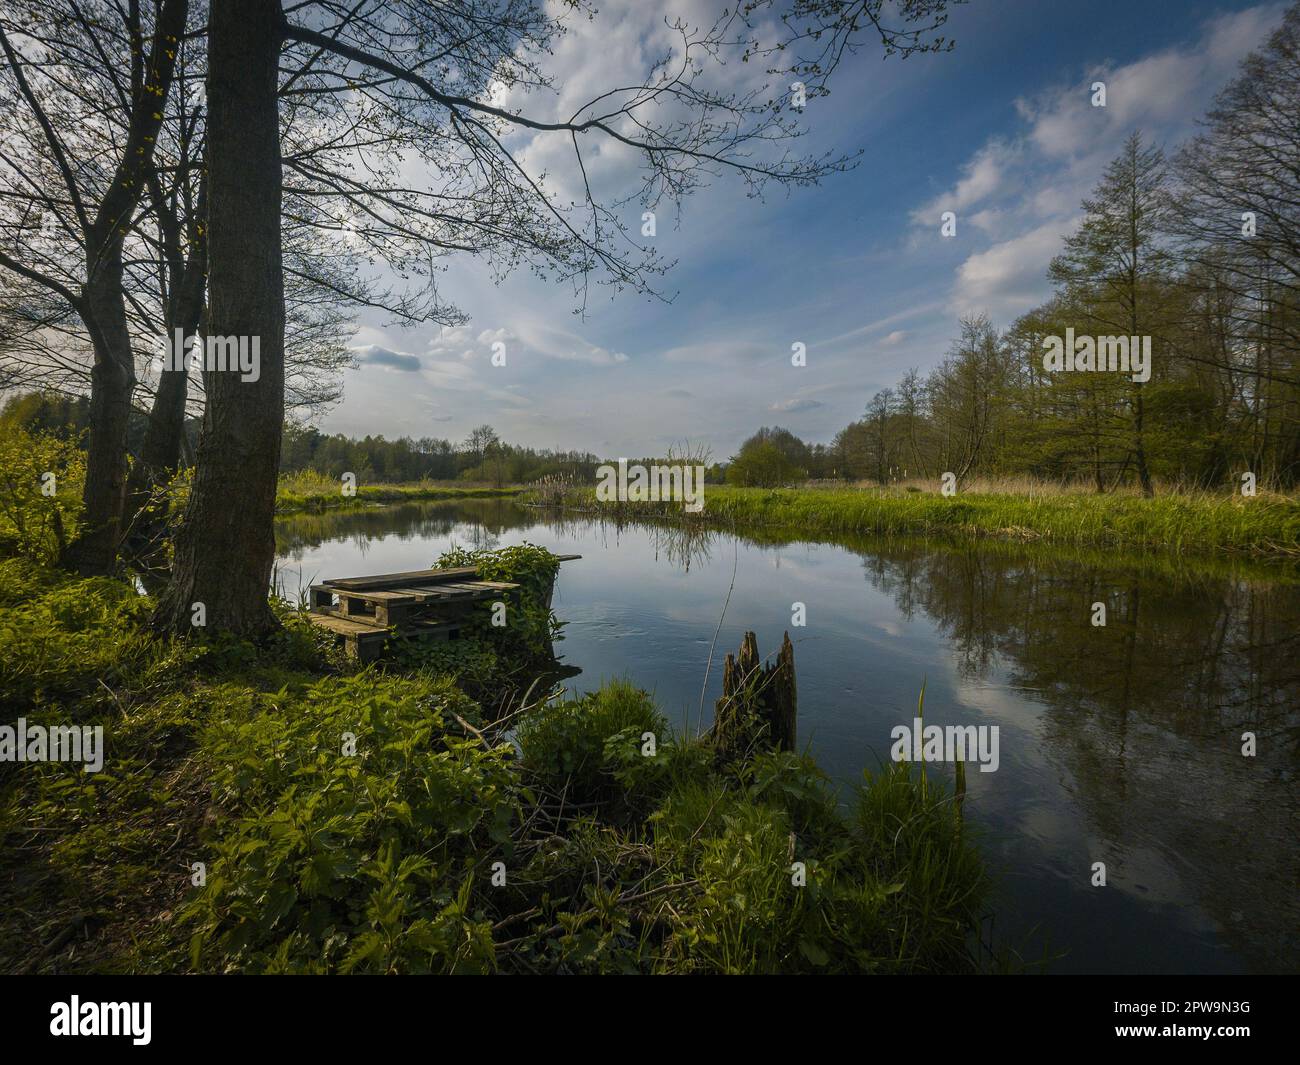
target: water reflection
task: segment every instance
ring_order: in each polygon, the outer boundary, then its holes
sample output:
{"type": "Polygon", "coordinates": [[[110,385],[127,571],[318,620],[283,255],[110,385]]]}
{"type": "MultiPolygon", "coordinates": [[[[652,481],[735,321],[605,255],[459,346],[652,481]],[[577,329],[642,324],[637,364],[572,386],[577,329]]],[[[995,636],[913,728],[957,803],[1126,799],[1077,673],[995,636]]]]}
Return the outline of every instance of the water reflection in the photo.
{"type": "Polygon", "coordinates": [[[1300,802],[1294,780],[1300,733],[1300,581],[1296,567],[1157,556],[1121,559],[1112,552],[1045,550],[998,544],[958,547],[915,540],[840,538],[831,546],[773,532],[739,537],[707,530],[625,526],[525,509],[508,500],[475,500],[286,518],[277,529],[286,579],[318,566],[331,576],[425,567],[452,542],[486,547],[528,540],[585,556],[562,574],[557,610],[571,625],[561,650],[592,684],[609,675],[629,673],[683,722],[702,700],[704,665],[724,600],[731,602],[717,646],[731,648],[744,628],[755,628],[764,647],[777,645],[795,600],[808,603],[809,628],[795,632],[802,734],[812,737],[812,751],[836,778],[852,779],[887,745],[890,726],[908,719],[924,679],[928,720],[1002,725],[1003,767],[971,782],[971,809],[1002,882],[998,926],[1012,941],[1037,926],[1065,957],[1055,968],[1102,971],[1294,971],[1297,967],[1300,802]],[[1093,862],[1106,862],[1108,887],[1091,887],[1093,862]],[[1242,757],[1242,734],[1256,736],[1257,754],[1242,757]],[[1106,625],[1092,625],[1093,603],[1106,604],[1106,625]]]}

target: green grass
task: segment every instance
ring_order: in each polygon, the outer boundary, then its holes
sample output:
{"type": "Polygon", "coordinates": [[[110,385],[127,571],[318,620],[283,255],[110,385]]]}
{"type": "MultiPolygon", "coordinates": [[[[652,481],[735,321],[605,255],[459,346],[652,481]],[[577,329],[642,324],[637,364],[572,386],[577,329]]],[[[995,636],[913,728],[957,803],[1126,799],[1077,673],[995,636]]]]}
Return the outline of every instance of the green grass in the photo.
{"type": "MultiPolygon", "coordinates": [[[[686,515],[684,520],[721,528],[779,528],[800,531],[803,535],[900,534],[963,538],[997,538],[1017,541],[1174,551],[1222,551],[1261,556],[1300,556],[1300,499],[1267,493],[1254,498],[1207,494],[1168,494],[1149,499],[1128,495],[959,493],[951,498],[932,493],[890,490],[818,488],[768,489],[707,486],[701,515],[686,515]]],[[[662,502],[599,504],[591,491],[584,494],[580,505],[619,518],[683,518],[680,504],[662,502]]]]}
{"type": "Polygon", "coordinates": [[[309,470],[281,476],[278,487],[276,510],[278,514],[426,500],[510,497],[523,490],[512,486],[500,487],[448,484],[431,482],[358,484],[353,495],[344,496],[341,481],[309,470]]]}
{"type": "MultiPolygon", "coordinates": [[[[978,969],[986,960],[973,950],[987,886],[985,873],[951,799],[897,767],[865,780],[846,808],[810,759],[771,751],[742,762],[721,762],[706,738],[674,736],[650,696],[622,681],[573,700],[538,699],[525,709],[505,689],[477,702],[452,677],[417,663],[361,668],[337,657],[306,620],[281,608],[286,630],[266,644],[152,638],[144,628],[150,604],[125,583],[71,578],[15,561],[0,564],[5,616],[16,618],[0,684],[5,720],[103,725],[105,768],[92,775],[69,763],[0,764],[0,970],[22,972],[508,972],[517,973],[948,972],[978,969]]],[[[511,573],[538,560],[516,548],[499,561],[511,573]]]]}

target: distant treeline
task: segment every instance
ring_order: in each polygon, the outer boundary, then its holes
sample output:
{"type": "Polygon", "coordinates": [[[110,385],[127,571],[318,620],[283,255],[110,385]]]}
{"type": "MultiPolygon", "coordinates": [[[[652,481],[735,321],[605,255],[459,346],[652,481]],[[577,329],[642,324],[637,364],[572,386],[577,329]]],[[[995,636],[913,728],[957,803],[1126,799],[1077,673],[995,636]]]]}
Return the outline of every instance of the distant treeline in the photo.
{"type": "Polygon", "coordinates": [[[591,453],[531,448],[507,443],[488,425],[478,427],[462,442],[430,437],[387,439],[382,436],[368,436],[358,439],[338,434],[326,435],[311,427],[286,426],[281,453],[281,471],[288,472],[310,469],[332,477],[339,477],[346,472],[353,472],[361,483],[404,482],[419,480],[466,480],[500,485],[532,482],[547,477],[568,477],[581,482],[592,481],[601,459],[591,453]]]}
{"type": "MultiPolygon", "coordinates": [[[[588,452],[540,449],[506,443],[490,425],[478,426],[461,442],[429,437],[388,439],[381,435],[356,438],[340,434],[325,434],[312,427],[290,424],[284,427],[280,464],[282,474],[310,470],[335,479],[352,472],[361,484],[462,480],[497,485],[526,484],[549,478],[569,480],[578,484],[595,483],[598,467],[607,460],[588,452]]],[[[35,433],[49,433],[84,444],[89,421],[89,400],[83,396],[67,396],[46,390],[11,396],[0,410],[0,421],[35,433]]],[[[136,411],[129,436],[133,452],[143,439],[148,415],[136,411]]],[[[191,420],[186,424],[187,454],[191,457],[198,438],[198,421],[191,420]]],[[[700,461],[698,457],[632,458],[630,463],[700,461]]],[[[711,480],[722,480],[723,466],[717,465],[708,468],[711,480]]]]}

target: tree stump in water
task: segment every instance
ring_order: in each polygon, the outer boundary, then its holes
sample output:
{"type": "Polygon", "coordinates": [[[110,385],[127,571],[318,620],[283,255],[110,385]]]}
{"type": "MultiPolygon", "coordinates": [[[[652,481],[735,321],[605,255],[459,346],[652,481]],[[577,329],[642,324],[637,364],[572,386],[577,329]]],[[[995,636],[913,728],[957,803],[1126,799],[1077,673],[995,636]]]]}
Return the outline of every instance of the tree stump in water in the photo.
{"type": "Polygon", "coordinates": [[[774,664],[764,665],[759,655],[756,636],[753,632],[745,632],[738,657],[728,653],[724,667],[723,694],[715,706],[714,740],[720,752],[727,757],[742,755],[756,745],[791,751],[795,750],[797,705],[793,647],[787,632],[774,664]]]}

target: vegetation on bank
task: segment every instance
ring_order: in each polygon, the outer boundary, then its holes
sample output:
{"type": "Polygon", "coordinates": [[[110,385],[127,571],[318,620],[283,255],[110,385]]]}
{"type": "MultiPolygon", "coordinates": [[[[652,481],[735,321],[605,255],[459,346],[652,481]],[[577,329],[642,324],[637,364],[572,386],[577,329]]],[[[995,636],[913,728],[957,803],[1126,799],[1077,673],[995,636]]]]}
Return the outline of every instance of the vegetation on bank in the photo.
{"type": "Polygon", "coordinates": [[[425,480],[406,483],[365,483],[359,480],[352,494],[344,495],[343,481],[312,470],[306,470],[280,476],[276,500],[276,514],[369,506],[381,504],[444,499],[506,497],[518,494],[523,489],[513,486],[494,487],[483,485],[448,485],[425,480]]]}
{"type": "Polygon", "coordinates": [[[589,510],[620,519],[660,519],[739,529],[779,528],[799,531],[801,535],[900,534],[958,538],[991,538],[1070,545],[1182,551],[1220,551],[1262,556],[1300,556],[1300,498],[1263,493],[1253,498],[1206,493],[1169,494],[1146,499],[1136,495],[1093,495],[1069,493],[1004,494],[963,492],[951,497],[914,490],[814,488],[769,489],[710,486],[705,491],[703,510],[695,515],[684,511],[680,502],[600,502],[591,488],[572,489],[561,496],[530,494],[524,500],[589,510]]]}
{"type": "Polygon", "coordinates": [[[514,647],[484,620],[461,642],[406,647],[382,669],[349,663],[302,615],[279,603],[282,630],[270,642],[156,638],[145,627],[152,604],[124,580],[75,578],[22,557],[0,560],[0,623],[8,647],[0,666],[4,723],[103,726],[105,757],[101,773],[60,762],[0,763],[0,969],[11,972],[961,972],[986,964],[978,938],[987,878],[952,798],[899,765],[868,776],[846,805],[808,758],[756,748],[747,757],[722,759],[707,737],[675,736],[648,694],[621,682],[569,700],[542,693],[520,664],[556,632],[543,592],[556,567],[553,555],[528,546],[439,559],[474,563],[524,586],[512,611],[526,631],[514,647]]]}

